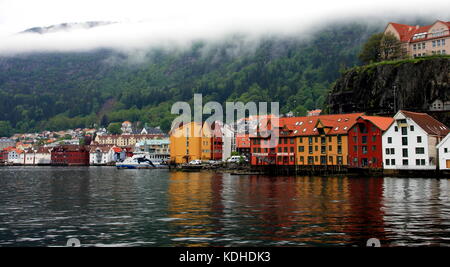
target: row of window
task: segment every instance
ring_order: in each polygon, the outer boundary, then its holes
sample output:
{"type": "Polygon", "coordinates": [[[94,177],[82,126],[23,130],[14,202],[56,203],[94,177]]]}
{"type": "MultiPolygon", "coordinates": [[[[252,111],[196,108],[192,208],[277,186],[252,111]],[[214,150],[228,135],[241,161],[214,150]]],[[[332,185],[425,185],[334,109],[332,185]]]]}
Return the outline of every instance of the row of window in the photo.
{"type": "MultiPolygon", "coordinates": [[[[423,147],[416,147],[415,150],[415,154],[425,154],[425,148],[423,147]]],[[[395,153],[395,148],[385,148],[385,154],[388,155],[394,155],[395,153]]],[[[402,152],[403,157],[408,157],[408,149],[403,147],[402,152]]]]}
{"type": "MultiPolygon", "coordinates": [[[[438,50],[436,51],[432,51],[432,55],[446,55],[446,53],[447,55],[446,50],[438,50]]],[[[422,57],[427,56],[427,53],[420,53],[416,54],[413,54],[414,59],[415,58],[418,57],[422,57]]]]}
{"type": "MultiPolygon", "coordinates": [[[[406,145],[408,144],[408,140],[407,137],[402,137],[402,145],[406,145]]],[[[422,143],[422,138],[421,136],[417,136],[417,143],[422,143]]],[[[388,137],[387,139],[387,143],[390,144],[392,143],[392,137],[388,137]]]]}
{"type": "Polygon", "coordinates": [[[432,55],[445,55],[446,54],[446,50],[439,50],[435,51],[432,51],[432,55]]]}
{"type": "MultiPolygon", "coordinates": [[[[390,165],[394,166],[396,163],[395,159],[386,159],[385,161],[385,165],[389,166],[390,165]]],[[[416,165],[419,166],[425,166],[426,164],[426,160],[424,159],[416,159],[416,165]]],[[[402,165],[406,166],[409,165],[409,160],[407,159],[403,159],[402,161],[402,165]]]]}
{"type": "MultiPolygon", "coordinates": [[[[319,157],[317,156],[307,156],[308,164],[310,164],[311,165],[319,162],[319,157]]],[[[337,156],[336,158],[336,162],[338,165],[342,165],[343,163],[343,157],[341,156],[337,156]]],[[[323,164],[327,164],[327,157],[325,156],[321,156],[320,159],[320,163],[323,164]]],[[[304,156],[300,156],[299,161],[300,164],[304,164],[305,162],[305,158],[304,156]]],[[[333,156],[329,156],[328,159],[328,163],[333,164],[333,156]]]]}
{"type": "Polygon", "coordinates": [[[433,47],[442,46],[440,45],[444,46],[445,45],[445,41],[447,40],[444,39],[440,39],[436,40],[434,40],[432,41],[432,45],[433,47]]]}

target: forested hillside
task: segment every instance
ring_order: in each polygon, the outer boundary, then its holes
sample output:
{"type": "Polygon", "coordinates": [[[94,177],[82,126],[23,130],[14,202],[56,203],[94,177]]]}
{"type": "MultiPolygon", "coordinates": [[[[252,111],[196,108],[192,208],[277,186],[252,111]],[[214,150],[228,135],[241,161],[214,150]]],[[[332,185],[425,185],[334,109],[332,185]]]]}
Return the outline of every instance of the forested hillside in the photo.
{"type": "Polygon", "coordinates": [[[181,100],[190,101],[195,93],[203,93],[205,102],[211,100],[220,102],[231,101],[280,101],[281,112],[293,111],[299,115],[305,114],[306,109],[321,108],[331,84],[340,76],[340,70],[359,64],[357,55],[361,46],[370,35],[381,30],[384,26],[371,27],[361,24],[347,24],[321,28],[310,37],[296,36],[287,37],[267,36],[257,40],[249,40],[246,36],[236,35],[219,42],[197,41],[192,43],[190,47],[176,50],[159,48],[135,55],[131,55],[108,50],[101,50],[79,53],[42,53],[0,58],[0,121],[8,121],[16,131],[53,130],[88,126],[126,120],[147,122],[153,126],[161,126],[167,130],[171,122],[170,107],[173,102],[181,100]]]}

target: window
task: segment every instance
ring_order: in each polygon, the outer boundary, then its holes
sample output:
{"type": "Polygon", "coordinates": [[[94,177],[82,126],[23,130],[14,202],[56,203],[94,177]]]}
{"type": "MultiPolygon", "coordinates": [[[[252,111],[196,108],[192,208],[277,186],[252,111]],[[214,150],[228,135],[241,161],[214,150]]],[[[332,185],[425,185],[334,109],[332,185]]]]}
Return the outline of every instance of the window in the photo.
{"type": "Polygon", "coordinates": [[[326,143],[326,137],[321,137],[321,143],[324,144],[326,143]]]}
{"type": "Polygon", "coordinates": [[[287,138],[284,139],[284,144],[287,144],[288,142],[287,138]]]}
{"type": "Polygon", "coordinates": [[[422,143],[422,137],[421,136],[417,136],[417,143],[422,143]]]}
{"type": "Polygon", "coordinates": [[[367,146],[362,146],[362,152],[363,154],[367,154],[368,153],[367,148],[367,146]]]}
{"type": "Polygon", "coordinates": [[[391,159],[391,165],[395,165],[396,163],[395,164],[395,159],[391,159]]]}
{"type": "Polygon", "coordinates": [[[425,164],[425,159],[416,159],[416,165],[420,166],[424,166],[425,164]]]}
{"type": "Polygon", "coordinates": [[[388,137],[387,140],[389,144],[392,143],[392,137],[388,137]]]}
{"type": "Polygon", "coordinates": [[[315,148],[315,151],[318,151],[318,146],[313,147],[315,148]]]}
{"type": "Polygon", "coordinates": [[[448,148],[444,148],[444,153],[448,153],[448,148]]]}
{"type": "Polygon", "coordinates": [[[304,152],[304,146],[299,146],[298,148],[298,152],[304,152]]]}
{"type": "Polygon", "coordinates": [[[367,144],[367,136],[362,136],[362,144],[367,144]]]}
{"type": "Polygon", "coordinates": [[[390,154],[395,154],[395,149],[394,148],[390,148],[390,154]]]}
{"type": "Polygon", "coordinates": [[[385,162],[386,165],[390,165],[390,160],[388,159],[386,159],[385,162]]]}
{"type": "Polygon", "coordinates": [[[395,129],[395,132],[398,132],[398,127],[396,125],[394,129],[395,129]]]}
{"type": "Polygon", "coordinates": [[[404,157],[408,157],[408,149],[404,148],[402,150],[402,156],[404,157]]]}
{"type": "Polygon", "coordinates": [[[311,146],[309,146],[309,154],[312,154],[313,152],[313,147],[311,146]]]}
{"type": "Polygon", "coordinates": [[[299,137],[299,143],[302,143],[303,142],[303,138],[301,137],[299,137]]]}
{"type": "Polygon", "coordinates": [[[294,139],[292,137],[290,140],[290,144],[294,144],[294,139]]]}
{"type": "Polygon", "coordinates": [[[308,141],[310,145],[311,143],[312,145],[313,139],[312,137],[308,137],[308,141]]]}
{"type": "Polygon", "coordinates": [[[358,151],[358,146],[354,146],[353,149],[356,154],[358,151]]]}
{"type": "Polygon", "coordinates": [[[424,147],[416,147],[415,150],[416,154],[425,154],[425,152],[424,147]]]}
{"type": "Polygon", "coordinates": [[[356,143],[357,143],[357,136],[353,136],[353,142],[356,143]]]}
{"type": "Polygon", "coordinates": [[[337,156],[337,163],[338,165],[342,165],[343,163],[343,157],[341,156],[337,156]]]}
{"type": "Polygon", "coordinates": [[[375,136],[372,136],[372,142],[376,142],[377,136],[373,135],[375,136]]]}
{"type": "Polygon", "coordinates": [[[403,135],[407,135],[407,127],[401,127],[402,136],[403,135]]]}
{"type": "Polygon", "coordinates": [[[281,153],[282,152],[282,148],[280,147],[278,147],[278,152],[281,153]]]}
{"type": "Polygon", "coordinates": [[[339,145],[337,149],[338,150],[338,154],[342,154],[342,147],[339,145]]]}
{"type": "Polygon", "coordinates": [[[408,164],[408,160],[407,159],[403,159],[402,164],[405,166],[409,165],[408,164]]]}
{"type": "Polygon", "coordinates": [[[332,151],[332,147],[333,146],[329,145],[329,151],[332,151]]]}
{"type": "Polygon", "coordinates": [[[343,143],[342,142],[342,136],[338,135],[337,138],[338,145],[339,144],[343,143]]]}
{"type": "Polygon", "coordinates": [[[286,147],[284,147],[284,152],[287,153],[288,152],[288,148],[286,147]]]}
{"type": "Polygon", "coordinates": [[[402,145],[404,146],[408,145],[408,138],[406,137],[402,137],[402,145]]]}
{"type": "Polygon", "coordinates": [[[290,147],[290,152],[293,153],[294,151],[294,147],[290,147]]]}
{"type": "Polygon", "coordinates": [[[436,41],[432,41],[432,47],[436,47],[436,41]]]}
{"type": "Polygon", "coordinates": [[[388,156],[390,154],[390,150],[391,149],[387,148],[386,147],[385,152],[388,156]]]}
{"type": "Polygon", "coordinates": [[[372,151],[376,152],[374,151],[376,151],[376,146],[374,144],[372,147],[372,151]]]}
{"type": "Polygon", "coordinates": [[[410,125],[410,131],[414,131],[414,125],[410,125]]]}
{"type": "Polygon", "coordinates": [[[300,156],[300,162],[302,162],[303,164],[304,160],[304,156],[300,156]]]}

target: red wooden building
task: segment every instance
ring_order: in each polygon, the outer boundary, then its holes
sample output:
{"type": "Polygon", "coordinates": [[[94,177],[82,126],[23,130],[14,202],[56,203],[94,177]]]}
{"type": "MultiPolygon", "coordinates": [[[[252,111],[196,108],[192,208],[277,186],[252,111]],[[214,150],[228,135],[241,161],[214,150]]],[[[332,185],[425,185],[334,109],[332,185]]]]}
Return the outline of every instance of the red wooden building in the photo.
{"type": "Polygon", "coordinates": [[[383,168],[382,149],[382,133],[387,130],[394,120],[393,118],[376,116],[359,116],[356,122],[348,131],[348,153],[349,157],[348,162],[350,168],[362,168],[379,169],[383,168]]]}
{"type": "Polygon", "coordinates": [[[63,146],[58,146],[54,148],[51,152],[51,165],[74,166],[85,166],[89,165],[89,149],[87,146],[69,145],[61,145],[63,146]]]}
{"type": "Polygon", "coordinates": [[[250,136],[251,165],[295,165],[296,155],[296,145],[294,129],[290,123],[290,118],[279,118],[278,125],[278,131],[272,131],[271,128],[273,127],[271,121],[268,121],[267,128],[268,130],[261,133],[258,130],[258,136],[250,136]],[[275,138],[270,138],[275,134],[275,138]]]}

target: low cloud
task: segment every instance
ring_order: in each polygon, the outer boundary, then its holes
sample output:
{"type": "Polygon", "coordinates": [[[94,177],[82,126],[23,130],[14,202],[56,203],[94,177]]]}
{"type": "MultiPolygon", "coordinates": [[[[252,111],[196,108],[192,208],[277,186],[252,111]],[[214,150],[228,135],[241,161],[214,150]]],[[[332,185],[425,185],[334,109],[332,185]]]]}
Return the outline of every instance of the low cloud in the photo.
{"type": "Polygon", "coordinates": [[[229,51],[230,54],[239,53],[249,48],[245,46],[254,44],[253,40],[267,34],[288,35],[304,38],[321,30],[324,25],[346,21],[358,21],[366,23],[382,24],[392,20],[403,22],[417,18],[431,18],[449,20],[448,12],[450,5],[447,1],[428,1],[424,7],[423,1],[389,1],[383,0],[374,2],[358,1],[319,1],[313,2],[284,0],[274,1],[199,0],[186,1],[170,0],[161,2],[132,0],[126,1],[96,1],[92,4],[83,0],[79,1],[69,1],[66,7],[62,5],[57,6],[50,0],[37,1],[40,5],[32,4],[26,9],[20,9],[22,0],[10,1],[0,2],[0,55],[13,55],[34,52],[60,52],[87,51],[99,48],[109,48],[128,53],[132,53],[140,57],[139,52],[155,46],[171,49],[177,49],[189,46],[196,40],[219,41],[225,36],[240,34],[248,36],[247,41],[229,51]],[[50,26],[44,23],[82,22],[84,21],[117,21],[117,23],[90,28],[78,25],[69,29],[42,34],[32,33],[17,33],[26,29],[24,27],[50,26]]]}

